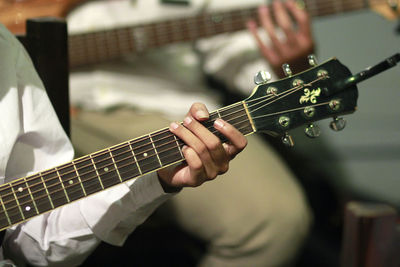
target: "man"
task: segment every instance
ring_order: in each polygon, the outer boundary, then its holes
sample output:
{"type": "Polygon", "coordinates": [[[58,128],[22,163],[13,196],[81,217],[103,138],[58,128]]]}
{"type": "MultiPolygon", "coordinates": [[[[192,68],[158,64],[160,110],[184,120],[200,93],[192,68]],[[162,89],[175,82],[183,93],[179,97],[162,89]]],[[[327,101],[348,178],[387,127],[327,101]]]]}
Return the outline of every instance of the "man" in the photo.
{"type": "MultiPolygon", "coordinates": [[[[197,103],[192,106],[185,119],[183,126],[174,122],[170,124],[169,130],[185,142],[182,152],[186,160],[184,164],[176,165],[122,184],[28,220],[7,230],[2,246],[4,253],[0,266],[21,266],[28,264],[36,266],[75,266],[81,264],[84,260],[102,240],[114,244],[122,244],[129,234],[151,214],[156,207],[185,187],[197,186],[227,171],[229,161],[245,147],[247,142],[244,136],[230,124],[222,120],[215,120],[214,128],[227,137],[229,143],[222,145],[217,137],[199,123],[209,118],[208,112],[203,104],[197,103]]],[[[0,25],[0,107],[4,112],[0,119],[2,152],[0,156],[0,175],[1,183],[7,183],[19,177],[23,177],[55,166],[71,160],[73,155],[72,147],[56,116],[39,78],[26,52],[18,41],[4,26],[0,25]]],[[[9,198],[4,198],[1,202],[3,206],[9,198]]]]}
{"type": "MultiPolygon", "coordinates": [[[[88,146],[87,138],[96,140],[98,148],[120,141],[123,135],[127,138],[144,134],[138,125],[150,125],[149,128],[157,129],[165,123],[165,118],[178,118],[192,99],[200,99],[213,109],[219,107],[225,96],[209,87],[205,82],[204,73],[225,84],[229,89],[247,96],[253,87],[252,77],[259,69],[271,69],[277,72],[274,77],[281,75],[279,66],[287,60],[292,64],[313,50],[313,43],[307,14],[292,1],[283,2],[274,1],[272,7],[263,6],[258,10],[262,29],[257,33],[255,22],[249,21],[248,27],[253,36],[246,31],[236,34],[220,35],[195,43],[195,49],[189,44],[179,44],[137,55],[128,55],[118,62],[106,63],[73,71],[71,78],[71,97],[75,105],[82,108],[73,119],[72,140],[78,151],[85,152],[92,149],[93,142],[88,146]],[[274,9],[280,31],[273,30],[270,9],[274,9]],[[134,127],[125,123],[133,117],[137,120],[134,127]],[[272,40],[270,44],[263,42],[266,32],[272,40]],[[293,26],[291,17],[295,18],[297,25],[293,26]],[[129,108],[115,108],[123,105],[129,108]],[[257,51],[257,43],[262,53],[257,51]],[[265,60],[272,62],[270,67],[265,60]],[[112,112],[103,112],[109,108],[112,112]]],[[[157,210],[157,214],[207,243],[206,252],[200,259],[199,266],[285,266],[294,262],[308,231],[312,218],[301,188],[286,165],[269,145],[256,136],[250,136],[248,147],[231,167],[232,172],[212,184],[204,186],[196,190],[185,190],[157,210]]],[[[93,1],[75,10],[68,18],[69,26],[72,33],[129,25],[133,23],[146,23],[194,15],[199,12],[221,10],[258,4],[262,1],[191,1],[189,6],[177,6],[162,4],[157,0],[135,1],[120,1],[93,1]]],[[[140,29],[131,34],[141,37],[140,29]]],[[[299,71],[298,66],[293,66],[293,71],[299,71]]],[[[158,32],[164,33],[162,26],[158,32]]]]}

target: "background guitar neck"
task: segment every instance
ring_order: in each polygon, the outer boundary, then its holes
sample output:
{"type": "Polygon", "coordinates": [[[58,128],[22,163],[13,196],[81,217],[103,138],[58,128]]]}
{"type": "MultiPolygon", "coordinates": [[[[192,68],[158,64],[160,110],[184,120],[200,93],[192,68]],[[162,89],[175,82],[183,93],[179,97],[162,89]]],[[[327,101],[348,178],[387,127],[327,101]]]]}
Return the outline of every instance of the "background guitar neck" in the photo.
{"type": "MultiPolygon", "coordinates": [[[[124,27],[82,34],[74,34],[70,36],[69,46],[70,62],[71,68],[115,59],[130,53],[139,53],[149,48],[153,48],[177,42],[191,41],[221,33],[238,31],[244,29],[247,20],[251,18],[257,18],[256,7],[247,9],[217,12],[209,14],[203,13],[193,17],[187,17],[148,24],[137,25],[129,27],[124,27]]],[[[86,0],[29,0],[24,1],[16,0],[0,1],[0,22],[14,33],[25,33],[25,19],[43,16],[64,17],[77,5],[86,2],[86,0]]],[[[297,0],[298,4],[306,8],[311,17],[316,17],[369,8],[391,19],[397,18],[399,14],[399,8],[395,9],[396,4],[400,5],[399,0],[393,0],[392,8],[387,0],[297,0]]]]}
{"type": "MultiPolygon", "coordinates": [[[[102,62],[118,58],[126,54],[143,52],[145,50],[179,42],[186,42],[223,33],[235,32],[244,29],[248,20],[257,18],[257,8],[251,8],[211,13],[204,13],[191,17],[186,17],[147,24],[135,25],[87,33],[70,35],[69,42],[70,66],[73,67],[102,62]]],[[[363,9],[368,7],[368,1],[360,0],[323,1],[312,0],[308,0],[300,3],[308,10],[310,16],[315,17],[363,9]]]]}

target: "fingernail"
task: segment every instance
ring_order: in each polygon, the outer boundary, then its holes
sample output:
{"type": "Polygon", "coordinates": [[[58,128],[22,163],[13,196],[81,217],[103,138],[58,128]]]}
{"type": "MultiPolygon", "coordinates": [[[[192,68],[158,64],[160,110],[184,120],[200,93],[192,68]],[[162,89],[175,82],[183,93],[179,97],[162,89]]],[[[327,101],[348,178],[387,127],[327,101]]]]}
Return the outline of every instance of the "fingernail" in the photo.
{"type": "Polygon", "coordinates": [[[186,117],[184,120],[184,125],[188,125],[192,122],[192,118],[190,117],[186,117]]]}
{"type": "Polygon", "coordinates": [[[206,112],[203,110],[198,110],[196,113],[197,118],[200,119],[204,119],[209,117],[207,112],[206,112]]]}
{"type": "Polygon", "coordinates": [[[173,122],[170,124],[170,129],[172,130],[176,130],[179,126],[177,123],[173,122]]]}
{"type": "Polygon", "coordinates": [[[224,127],[224,121],[220,119],[218,119],[214,121],[214,127],[220,129],[224,127]]]}

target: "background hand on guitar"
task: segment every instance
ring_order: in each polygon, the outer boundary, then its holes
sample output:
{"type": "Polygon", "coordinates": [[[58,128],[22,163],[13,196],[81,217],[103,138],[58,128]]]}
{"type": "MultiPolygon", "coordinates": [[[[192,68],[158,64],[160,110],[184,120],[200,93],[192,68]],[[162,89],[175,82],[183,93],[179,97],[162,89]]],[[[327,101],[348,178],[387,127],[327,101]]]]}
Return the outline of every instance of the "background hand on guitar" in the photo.
{"type": "Polygon", "coordinates": [[[276,74],[280,77],[284,76],[281,66],[287,62],[292,68],[296,72],[304,70],[308,67],[306,57],[314,51],[314,43],[311,30],[310,19],[305,9],[298,6],[293,0],[289,0],[285,2],[274,0],[271,6],[260,6],[258,12],[260,25],[264,31],[268,34],[271,44],[266,44],[260,36],[257,30],[258,24],[253,20],[249,21],[247,26],[254,37],[259,47],[261,53],[270,64],[276,74]],[[278,34],[277,29],[281,29],[284,35],[281,39],[278,34]]]}
{"type": "Polygon", "coordinates": [[[209,180],[213,180],[217,175],[222,174],[228,171],[229,161],[245,148],[247,142],[245,137],[236,129],[230,124],[219,118],[214,124],[214,127],[230,140],[230,143],[226,143],[222,144],[219,138],[212,133],[204,126],[200,122],[207,120],[210,115],[204,104],[196,103],[191,106],[189,112],[183,122],[183,125],[173,122],[170,126],[170,130],[187,144],[182,150],[187,163],[159,170],[158,173],[163,187],[166,192],[186,186],[195,187],[209,180]]]}

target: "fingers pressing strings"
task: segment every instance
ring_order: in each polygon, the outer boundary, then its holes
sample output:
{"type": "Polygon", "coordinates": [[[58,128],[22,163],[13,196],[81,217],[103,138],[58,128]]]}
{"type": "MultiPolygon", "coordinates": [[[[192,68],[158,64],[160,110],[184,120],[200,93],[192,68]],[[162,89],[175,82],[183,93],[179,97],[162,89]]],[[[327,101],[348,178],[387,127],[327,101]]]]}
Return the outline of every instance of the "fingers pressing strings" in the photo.
{"type": "Polygon", "coordinates": [[[289,0],[284,2],[275,0],[270,6],[260,6],[258,10],[259,26],[253,19],[247,23],[247,27],[255,39],[261,53],[270,64],[279,77],[283,77],[283,73],[281,67],[283,63],[290,63],[297,67],[297,71],[301,71],[306,67],[302,62],[306,62],[306,56],[313,51],[314,47],[309,16],[305,10],[297,5],[293,0],[289,0]],[[270,42],[266,42],[261,38],[258,27],[266,33],[269,38],[270,42]]]}

